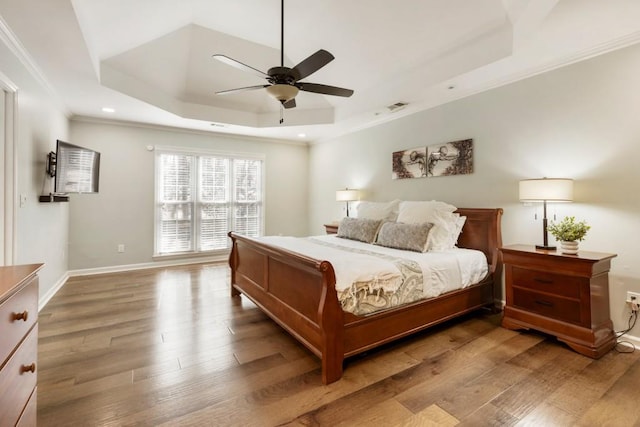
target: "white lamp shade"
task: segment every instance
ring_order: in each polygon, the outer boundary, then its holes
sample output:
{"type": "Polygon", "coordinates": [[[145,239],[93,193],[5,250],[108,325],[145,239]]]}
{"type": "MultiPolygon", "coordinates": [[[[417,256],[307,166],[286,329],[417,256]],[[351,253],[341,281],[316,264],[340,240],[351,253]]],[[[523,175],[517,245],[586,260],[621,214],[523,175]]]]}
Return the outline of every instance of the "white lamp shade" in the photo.
{"type": "Polygon", "coordinates": [[[351,201],[355,201],[359,200],[359,192],[360,191],[351,189],[347,189],[343,190],[340,190],[336,191],[336,201],[341,201],[346,202],[351,201]]]}
{"type": "Polygon", "coordinates": [[[521,180],[519,183],[519,199],[523,202],[541,202],[545,201],[562,202],[569,202],[573,201],[573,180],[562,178],[542,178],[540,179],[533,179],[521,180]]]}

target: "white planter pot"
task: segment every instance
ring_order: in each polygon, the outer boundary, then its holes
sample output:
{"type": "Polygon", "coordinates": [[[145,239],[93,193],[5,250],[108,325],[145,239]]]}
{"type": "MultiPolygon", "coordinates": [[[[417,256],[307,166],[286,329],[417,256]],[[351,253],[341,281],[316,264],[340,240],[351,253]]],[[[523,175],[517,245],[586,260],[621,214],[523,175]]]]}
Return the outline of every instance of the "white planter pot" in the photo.
{"type": "Polygon", "coordinates": [[[578,252],[578,242],[576,241],[562,241],[561,244],[561,252],[565,254],[577,254],[578,252]]]}

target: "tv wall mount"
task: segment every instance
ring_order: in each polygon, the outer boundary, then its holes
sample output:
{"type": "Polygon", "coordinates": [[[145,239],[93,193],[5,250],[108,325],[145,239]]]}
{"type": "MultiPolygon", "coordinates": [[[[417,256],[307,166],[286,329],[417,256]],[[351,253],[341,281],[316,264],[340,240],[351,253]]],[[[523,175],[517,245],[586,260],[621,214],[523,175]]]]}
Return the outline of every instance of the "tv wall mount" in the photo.
{"type": "Polygon", "coordinates": [[[51,177],[55,177],[57,164],[57,157],[55,152],[53,151],[52,151],[48,153],[47,158],[47,165],[46,170],[47,174],[51,177]]]}
{"type": "MultiPolygon", "coordinates": [[[[52,151],[47,154],[47,158],[46,173],[51,177],[55,177],[56,173],[57,161],[57,157],[55,152],[52,151]]],[[[43,195],[39,196],[39,202],[68,202],[70,198],[66,195],[60,195],[52,193],[49,193],[49,195],[43,195]]]]}

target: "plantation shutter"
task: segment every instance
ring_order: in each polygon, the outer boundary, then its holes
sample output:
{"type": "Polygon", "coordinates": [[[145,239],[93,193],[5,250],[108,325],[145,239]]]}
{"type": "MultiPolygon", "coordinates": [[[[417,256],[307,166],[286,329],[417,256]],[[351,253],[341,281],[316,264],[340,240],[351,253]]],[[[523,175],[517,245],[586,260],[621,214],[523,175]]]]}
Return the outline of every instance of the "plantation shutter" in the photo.
{"type": "Polygon", "coordinates": [[[170,253],[191,251],[195,248],[192,231],[193,225],[193,208],[192,186],[194,167],[194,157],[189,155],[171,154],[160,154],[160,170],[158,196],[160,212],[159,229],[159,238],[158,253],[170,253]]]}
{"type": "Polygon", "coordinates": [[[252,237],[256,237],[261,234],[262,214],[261,187],[261,162],[256,160],[244,160],[234,159],[235,202],[234,211],[234,231],[252,237]]]}
{"type": "Polygon", "coordinates": [[[227,233],[230,229],[231,220],[230,216],[229,183],[229,159],[212,157],[200,157],[200,203],[199,207],[200,215],[200,250],[207,250],[222,249],[228,247],[228,240],[227,233]]]}
{"type": "Polygon", "coordinates": [[[230,248],[230,240],[226,234],[232,230],[238,233],[254,237],[262,235],[263,214],[262,185],[262,160],[237,158],[230,156],[221,156],[202,154],[188,154],[159,152],[158,157],[156,185],[157,189],[156,198],[158,208],[156,226],[156,253],[160,255],[168,254],[222,250],[230,248]]]}

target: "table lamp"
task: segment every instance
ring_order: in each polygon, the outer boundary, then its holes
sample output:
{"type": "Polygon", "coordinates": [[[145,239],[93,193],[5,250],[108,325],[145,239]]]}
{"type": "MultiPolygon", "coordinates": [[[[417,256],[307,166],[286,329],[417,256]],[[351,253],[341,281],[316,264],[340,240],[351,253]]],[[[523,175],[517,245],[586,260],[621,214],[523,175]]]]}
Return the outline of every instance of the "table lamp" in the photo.
{"type": "Polygon", "coordinates": [[[536,245],[536,249],[555,250],[557,247],[548,245],[547,220],[547,202],[569,202],[573,201],[573,180],[564,178],[543,178],[539,179],[533,179],[521,180],[519,183],[519,198],[521,202],[543,202],[543,245],[536,245]]]}
{"type": "Polygon", "coordinates": [[[345,190],[336,190],[336,201],[342,201],[346,202],[346,216],[349,217],[349,201],[355,201],[359,200],[359,192],[360,191],[346,188],[345,190]]]}

